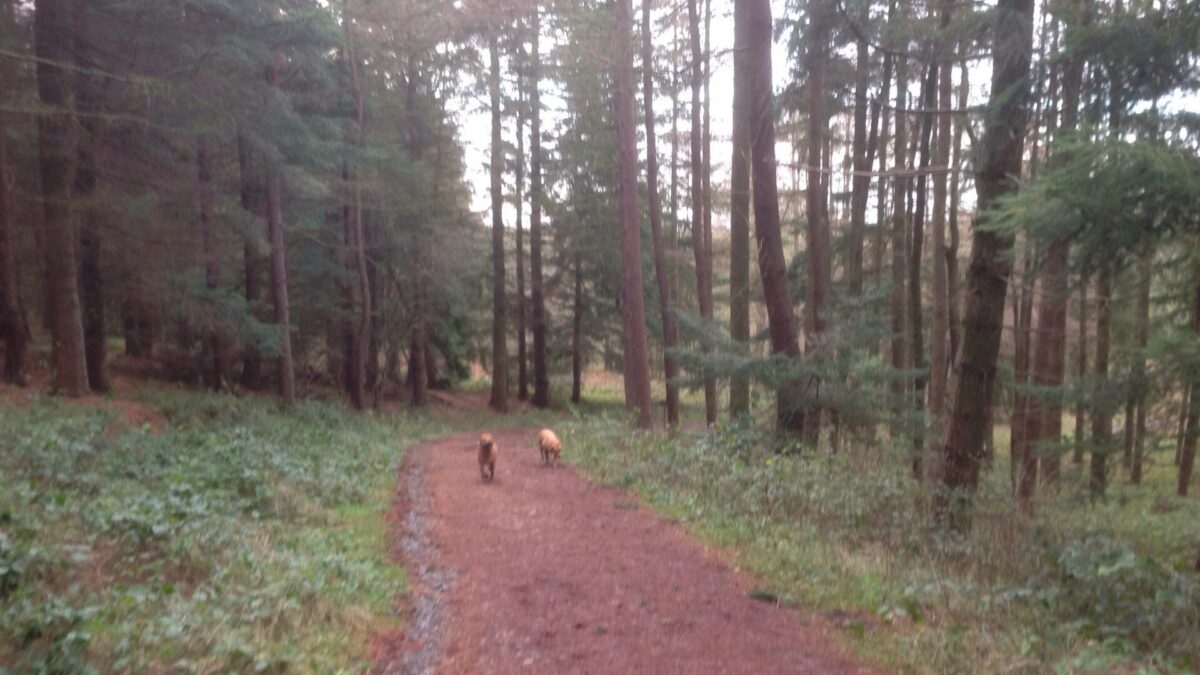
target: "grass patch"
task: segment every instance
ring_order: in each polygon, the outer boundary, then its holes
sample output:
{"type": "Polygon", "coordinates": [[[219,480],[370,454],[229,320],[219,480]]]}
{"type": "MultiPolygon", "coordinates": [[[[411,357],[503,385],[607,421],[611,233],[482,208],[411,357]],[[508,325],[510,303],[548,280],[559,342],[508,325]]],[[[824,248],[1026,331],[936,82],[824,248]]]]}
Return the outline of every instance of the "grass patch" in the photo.
{"type": "Polygon", "coordinates": [[[0,413],[0,605],[0,667],[20,672],[364,672],[369,635],[393,624],[392,601],[405,587],[404,571],[388,560],[385,514],[391,503],[395,465],[409,443],[444,432],[444,425],[419,417],[353,414],[337,403],[303,402],[283,415],[274,401],[158,390],[142,394],[143,402],[169,420],[161,430],[122,427],[115,411],[87,409],[48,398],[0,413]]]}
{"type": "Polygon", "coordinates": [[[659,433],[632,432],[621,420],[576,419],[562,430],[570,461],[599,481],[634,490],[652,506],[731,555],[735,565],[749,569],[762,580],[755,593],[767,600],[798,604],[825,614],[842,632],[846,645],[865,659],[907,672],[1193,672],[1200,652],[1200,586],[1189,566],[1199,542],[1200,503],[1170,497],[1171,466],[1152,463],[1144,487],[1125,486],[1115,474],[1107,502],[1090,503],[1079,487],[1087,481],[1068,465],[1061,489],[1045,494],[1033,519],[1014,512],[1009,494],[1007,457],[998,457],[981,490],[976,526],[968,538],[948,537],[929,526],[927,492],[908,478],[907,454],[871,449],[826,456],[776,454],[776,440],[758,431],[732,428],[667,437],[659,433]]]}

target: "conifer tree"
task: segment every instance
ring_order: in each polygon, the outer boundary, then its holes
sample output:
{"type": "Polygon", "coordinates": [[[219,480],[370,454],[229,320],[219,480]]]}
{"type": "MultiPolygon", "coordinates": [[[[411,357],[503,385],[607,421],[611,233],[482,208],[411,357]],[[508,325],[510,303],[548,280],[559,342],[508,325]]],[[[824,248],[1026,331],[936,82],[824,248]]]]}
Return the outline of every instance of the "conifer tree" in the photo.
{"type": "MultiPolygon", "coordinates": [[[[965,529],[970,523],[969,503],[978,485],[985,438],[987,413],[992,398],[1007,284],[1012,263],[1006,257],[1013,244],[1011,236],[977,227],[973,236],[971,262],[967,273],[966,304],[962,340],[950,387],[948,426],[942,448],[941,489],[935,504],[939,518],[955,529],[965,529]]],[[[993,76],[978,176],[979,212],[983,218],[1002,196],[1014,191],[1019,176],[1026,124],[1032,42],[1033,3],[1029,0],[1000,0],[993,18],[992,33],[993,76]]]]}
{"type": "Polygon", "coordinates": [[[66,67],[71,58],[68,0],[38,0],[35,6],[34,25],[39,101],[53,113],[39,116],[38,127],[46,274],[52,344],[53,388],[70,396],[80,396],[89,393],[81,306],[77,280],[77,243],[69,209],[69,176],[71,167],[67,110],[70,93],[66,67]]]}
{"type": "Polygon", "coordinates": [[[502,185],[503,151],[501,132],[502,126],[502,112],[500,108],[500,85],[501,75],[498,36],[491,35],[488,44],[489,62],[489,92],[491,107],[491,153],[490,172],[491,180],[493,299],[492,338],[492,383],[489,404],[493,409],[502,412],[507,410],[507,390],[508,360],[506,336],[507,332],[507,312],[502,185]]]}
{"type": "Polygon", "coordinates": [[[677,348],[678,332],[672,306],[672,299],[662,226],[661,203],[658,182],[657,134],[655,125],[653,76],[654,68],[652,41],[654,31],[651,21],[651,0],[642,0],[642,73],[644,122],[646,137],[647,156],[646,165],[648,206],[656,281],[658,290],[663,338],[664,377],[666,392],[666,412],[668,428],[675,429],[680,425],[678,385],[674,382],[678,376],[678,368],[673,351],[677,348]]]}
{"type": "MultiPolygon", "coordinates": [[[[771,7],[768,0],[734,0],[735,52],[745,51],[747,56],[744,71],[747,86],[734,88],[748,99],[746,105],[736,107],[746,116],[742,123],[750,139],[750,146],[755,235],[758,246],[758,261],[769,324],[772,353],[797,361],[801,355],[788,280],[780,227],[778,187],[776,182],[775,131],[773,108],[771,43],[772,39],[771,7]]],[[[781,431],[803,433],[804,413],[799,382],[790,378],[781,384],[777,393],[777,423],[781,431]]]]}
{"type": "Polygon", "coordinates": [[[613,52],[612,62],[618,145],[618,200],[622,261],[622,332],[625,351],[623,360],[627,386],[626,404],[636,411],[638,427],[649,428],[653,424],[647,339],[644,310],[640,231],[637,197],[636,131],[634,117],[633,85],[632,0],[618,0],[615,4],[613,52]]]}

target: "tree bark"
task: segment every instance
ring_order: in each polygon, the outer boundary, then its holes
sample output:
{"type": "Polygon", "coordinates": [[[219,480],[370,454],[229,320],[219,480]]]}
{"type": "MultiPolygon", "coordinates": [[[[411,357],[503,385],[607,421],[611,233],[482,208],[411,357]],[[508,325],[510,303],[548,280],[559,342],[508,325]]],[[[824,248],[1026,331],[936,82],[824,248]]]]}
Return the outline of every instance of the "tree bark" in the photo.
{"type": "Polygon", "coordinates": [[[582,267],[582,256],[576,251],[573,263],[574,288],[573,299],[572,340],[572,384],[571,403],[576,404],[581,402],[582,382],[583,347],[582,340],[583,282],[582,267]]]}
{"type": "MultiPolygon", "coordinates": [[[[373,300],[367,262],[362,193],[360,171],[354,171],[352,175],[353,183],[351,187],[352,209],[351,217],[353,256],[358,278],[359,322],[353,332],[354,345],[351,367],[353,374],[352,400],[355,407],[361,410],[367,406],[366,393],[368,356],[374,356],[374,351],[369,349],[369,339],[372,334],[372,308],[373,300]]],[[[352,22],[347,15],[345,26],[351,90],[355,114],[355,125],[354,146],[359,149],[363,148],[365,133],[365,113],[364,98],[359,75],[359,67],[352,29],[352,22]]]]}
{"type": "Polygon", "coordinates": [[[1020,273],[1014,284],[1013,304],[1014,308],[1014,403],[1011,418],[1010,434],[1012,478],[1014,491],[1023,503],[1027,503],[1025,492],[1031,497],[1037,478],[1037,466],[1036,457],[1030,450],[1030,420],[1029,409],[1030,399],[1028,390],[1030,371],[1033,309],[1036,280],[1034,275],[1036,252],[1034,242],[1028,240],[1022,252],[1022,263],[1020,273]]]}
{"type": "MultiPolygon", "coordinates": [[[[745,127],[750,138],[753,203],[759,267],[768,317],[772,353],[798,359],[800,355],[795,316],[790,293],[780,225],[773,104],[771,48],[773,27],[769,0],[735,0],[734,11],[735,33],[735,53],[745,52],[747,83],[744,89],[735,86],[735,91],[742,91],[747,98],[745,127]]],[[[777,422],[781,431],[802,433],[804,418],[798,382],[784,382],[778,392],[777,422]]]]}
{"type": "MultiPolygon", "coordinates": [[[[1032,375],[1033,382],[1041,392],[1031,401],[1030,428],[1035,435],[1026,443],[1032,451],[1039,442],[1059,442],[1062,432],[1062,393],[1052,393],[1063,386],[1065,371],[1066,325],[1069,291],[1067,278],[1070,242],[1064,238],[1049,242],[1042,270],[1042,304],[1038,318],[1032,375]]],[[[1077,128],[1079,99],[1082,82],[1082,60],[1074,58],[1068,60],[1063,69],[1061,109],[1055,133],[1070,134],[1077,128]]],[[[1051,484],[1057,482],[1060,472],[1060,461],[1057,453],[1040,459],[1044,480],[1051,484]]],[[[1027,501],[1032,495],[1032,485],[1024,487],[1022,497],[1027,501]]]]}
{"type": "Polygon", "coordinates": [[[524,231],[523,225],[524,209],[525,151],[524,142],[525,102],[525,77],[520,65],[517,66],[517,73],[519,102],[517,116],[517,142],[515,168],[516,248],[517,328],[518,391],[518,399],[523,401],[529,399],[529,386],[527,330],[528,309],[526,295],[525,276],[524,231]]]}
{"type": "Polygon", "coordinates": [[[1191,387],[1185,382],[1181,392],[1181,398],[1179,403],[1176,428],[1175,433],[1175,451],[1173,454],[1173,466],[1179,467],[1184,445],[1186,440],[1188,415],[1190,408],[1191,387]]]}
{"type": "MultiPolygon", "coordinates": [[[[212,293],[218,292],[220,285],[220,257],[217,227],[212,215],[214,192],[211,150],[207,136],[201,135],[197,142],[197,166],[199,217],[202,251],[202,261],[206,288],[212,293]]],[[[227,332],[220,317],[212,316],[210,320],[208,341],[212,360],[211,385],[214,390],[221,391],[229,380],[229,354],[227,332]]]]}
{"type": "Polygon", "coordinates": [[[492,342],[492,382],[489,406],[499,412],[507,412],[508,365],[506,336],[507,330],[507,306],[505,265],[502,181],[503,163],[502,128],[500,102],[500,81],[501,77],[498,38],[494,34],[489,41],[489,55],[490,65],[489,88],[491,108],[491,152],[490,175],[491,180],[493,301],[492,342]]]}
{"type": "MultiPolygon", "coordinates": [[[[888,178],[884,175],[888,165],[888,147],[890,139],[890,117],[884,110],[891,96],[891,88],[894,66],[893,52],[889,51],[884,54],[883,79],[879,96],[875,101],[873,115],[879,118],[880,131],[877,138],[880,175],[878,179],[877,195],[875,244],[873,254],[873,273],[876,285],[882,286],[883,282],[884,258],[887,241],[885,225],[887,210],[888,178]]],[[[889,23],[895,18],[896,0],[889,0],[887,19],[889,23]]],[[[889,349],[885,341],[881,354],[882,360],[887,358],[889,349]]]]}
{"type": "MultiPolygon", "coordinates": [[[[411,232],[409,244],[410,267],[413,271],[412,290],[412,314],[409,327],[409,337],[410,345],[408,382],[411,408],[420,408],[426,405],[431,376],[429,365],[430,359],[428,283],[429,271],[426,234],[419,229],[415,229],[411,232]]],[[[408,120],[408,152],[411,161],[418,164],[422,163],[425,140],[424,120],[418,104],[418,91],[420,83],[420,66],[414,59],[410,59],[407,69],[406,93],[408,120]]],[[[441,159],[439,146],[437,160],[439,166],[441,159]]]]}
{"type": "MultiPolygon", "coordinates": [[[[959,351],[961,325],[959,263],[960,233],[958,225],[961,191],[962,147],[962,138],[965,128],[971,122],[964,116],[959,116],[954,126],[954,144],[952,152],[952,166],[949,207],[949,242],[946,252],[946,263],[949,345],[947,369],[951,369],[959,351]]],[[[965,108],[969,98],[969,69],[965,61],[960,63],[960,78],[958,94],[958,107],[965,108]]],[[[942,436],[940,432],[934,442],[940,442],[942,436]]]]}
{"type": "MultiPolygon", "coordinates": [[[[296,399],[293,355],[291,337],[286,255],[282,209],[282,190],[279,166],[270,166],[268,170],[266,202],[268,234],[270,249],[270,283],[276,323],[280,332],[280,340],[278,361],[280,394],[285,407],[293,404],[296,399]]],[[[276,50],[268,72],[268,84],[274,96],[282,95],[279,91],[279,68],[283,58],[282,51],[276,50]]]]}
{"type": "MultiPolygon", "coordinates": [[[[936,496],[935,507],[939,520],[955,529],[964,530],[970,525],[969,503],[977,489],[985,439],[987,410],[991,403],[1003,319],[1004,303],[1011,263],[1007,255],[1013,244],[1011,236],[984,228],[974,229],[971,260],[967,275],[967,296],[962,347],[957,358],[950,388],[949,424],[944,445],[941,472],[942,491],[936,496]]],[[[977,181],[981,221],[1001,197],[1018,189],[1027,115],[1032,37],[1033,0],[999,0],[993,21],[993,76],[977,181]]]]}
{"type": "MultiPolygon", "coordinates": [[[[893,441],[897,441],[904,436],[902,430],[906,409],[905,400],[906,380],[898,375],[908,367],[908,358],[906,320],[906,223],[908,190],[906,172],[907,144],[907,99],[908,67],[907,56],[901,55],[896,58],[895,135],[895,168],[892,223],[891,349],[890,353],[892,369],[897,373],[891,385],[896,424],[892,434],[893,441]]],[[[913,471],[917,470],[915,457],[913,471]]]]}
{"type": "Polygon", "coordinates": [[[531,183],[530,190],[530,256],[531,326],[533,337],[533,366],[534,388],[532,403],[542,409],[549,405],[549,385],[546,356],[546,310],[543,287],[541,215],[542,200],[540,101],[540,54],[539,50],[540,22],[538,3],[535,1],[532,22],[530,69],[530,109],[531,121],[530,164],[531,183]]]}
{"type": "MultiPolygon", "coordinates": [[[[748,113],[751,102],[748,87],[753,74],[749,53],[743,49],[734,49],[733,56],[734,84],[732,107],[732,143],[730,199],[730,334],[744,356],[748,356],[750,348],[750,306],[751,302],[750,271],[750,124],[751,118],[748,113]]],[[[737,420],[750,415],[750,379],[744,375],[735,373],[730,381],[730,419],[737,420]]]]}
{"type": "MultiPolygon", "coordinates": [[[[1089,492],[1093,498],[1103,497],[1107,486],[1106,462],[1112,435],[1112,407],[1105,394],[1096,397],[1092,413],[1092,439],[1093,447],[1090,458],[1089,473],[1089,492]]],[[[1096,342],[1093,368],[1099,387],[1108,384],[1111,331],[1112,269],[1104,265],[1099,271],[1097,283],[1096,330],[1096,342]]]]}
{"type": "MultiPolygon", "coordinates": [[[[870,180],[870,165],[867,155],[867,94],[870,69],[870,54],[867,40],[860,37],[856,42],[856,71],[854,87],[854,111],[851,155],[854,174],[852,180],[851,210],[847,275],[850,295],[854,297],[861,296],[863,289],[863,268],[865,217],[870,180]]],[[[860,13],[859,24],[863,25],[869,12],[860,13]]]]}
{"type": "MultiPolygon", "coordinates": [[[[255,185],[254,172],[251,166],[250,150],[243,135],[239,133],[237,140],[239,166],[241,178],[240,205],[257,222],[261,216],[262,210],[258,190],[255,185]]],[[[261,257],[257,244],[252,237],[246,237],[243,246],[244,296],[249,310],[253,313],[261,295],[261,257]]],[[[261,388],[262,368],[260,354],[255,346],[244,348],[241,382],[244,387],[252,390],[261,388]]]]}
{"type": "Polygon", "coordinates": [[[1081,272],[1079,296],[1079,335],[1076,367],[1078,391],[1077,396],[1079,400],[1076,409],[1073,456],[1073,463],[1078,466],[1083,463],[1086,425],[1086,419],[1089,412],[1084,389],[1089,370],[1088,357],[1088,332],[1090,317],[1090,302],[1088,296],[1088,288],[1090,281],[1089,271],[1085,269],[1081,272]]]}
{"type": "MultiPolygon", "coordinates": [[[[106,364],[106,333],[104,303],[104,287],[101,266],[102,251],[98,212],[92,203],[95,198],[95,171],[94,156],[90,147],[91,139],[80,141],[74,184],[74,194],[81,209],[79,228],[79,255],[80,259],[79,278],[85,346],[85,358],[90,389],[97,393],[107,392],[109,388],[106,364]]],[[[84,125],[87,135],[94,131],[93,125],[84,125]]]]}
{"type": "Polygon", "coordinates": [[[647,148],[646,172],[649,216],[664,343],[664,374],[666,393],[666,411],[668,428],[674,430],[679,426],[679,395],[676,380],[678,376],[678,366],[672,353],[677,347],[678,335],[675,317],[672,312],[672,299],[662,231],[662,220],[658,176],[657,137],[656,133],[653,100],[653,57],[650,0],[642,0],[642,75],[644,120],[647,148]]]}
{"type": "MultiPolygon", "coordinates": [[[[919,149],[920,155],[920,174],[916,182],[914,214],[908,257],[907,300],[906,304],[908,341],[910,352],[909,361],[914,373],[913,380],[912,400],[916,421],[913,432],[913,477],[919,480],[923,477],[923,456],[925,452],[925,423],[923,413],[926,377],[921,288],[921,271],[923,254],[927,175],[931,157],[931,141],[935,120],[932,112],[924,112],[921,116],[919,149]]],[[[928,65],[922,89],[921,106],[926,111],[936,108],[938,82],[938,63],[934,62],[928,65]]]]}
{"type": "Polygon", "coordinates": [[[8,188],[9,182],[7,144],[7,133],[4,126],[0,124],[0,325],[3,329],[5,344],[4,382],[15,385],[22,384],[27,342],[27,329],[24,315],[21,309],[16,258],[16,233],[8,188]]]}
{"type": "Polygon", "coordinates": [[[1136,334],[1138,352],[1135,356],[1134,367],[1134,384],[1135,392],[1133,398],[1136,409],[1134,428],[1135,437],[1130,470],[1131,484],[1140,485],[1143,477],[1143,465],[1146,430],[1146,407],[1147,391],[1145,353],[1149,337],[1151,284],[1153,271],[1154,249],[1152,245],[1148,245],[1140,257],[1138,268],[1139,277],[1136,334]]]}
{"type": "MultiPolygon", "coordinates": [[[[1191,385],[1183,444],[1181,445],[1178,477],[1177,484],[1177,494],[1181,497],[1187,497],[1189,490],[1190,482],[1193,471],[1198,441],[1200,437],[1200,379],[1194,379],[1191,385]]],[[[1194,332],[1200,335],[1200,273],[1198,271],[1195,284],[1192,322],[1194,332]]],[[[1200,558],[1197,565],[1200,567],[1200,558]]]]}
{"type": "MultiPolygon", "coordinates": [[[[707,281],[708,311],[707,321],[711,324],[714,318],[713,288],[714,284],[714,264],[712,220],[713,210],[712,204],[711,167],[711,37],[712,0],[705,0],[704,28],[703,91],[703,118],[702,141],[703,149],[702,176],[702,207],[707,281]]],[[[716,424],[718,413],[718,394],[716,378],[711,376],[705,379],[705,399],[706,421],[710,427],[716,424]]]]}
{"type": "Polygon", "coordinates": [[[421,408],[427,404],[428,390],[430,384],[428,320],[428,303],[427,274],[425,270],[424,243],[419,234],[414,234],[411,245],[412,255],[412,266],[415,271],[413,285],[413,315],[410,327],[410,356],[409,367],[410,405],[414,408],[421,408]]]}
{"type": "MultiPolygon", "coordinates": [[[[712,261],[705,231],[704,197],[703,110],[701,99],[701,92],[704,76],[698,0],[688,0],[689,36],[691,59],[691,141],[692,245],[696,270],[698,309],[702,320],[707,324],[713,320],[712,261]]],[[[716,423],[717,405],[715,380],[705,373],[704,380],[706,423],[710,426],[716,423]]]]}
{"type": "MultiPolygon", "coordinates": [[[[830,180],[824,176],[832,167],[825,159],[823,152],[828,134],[829,119],[825,107],[825,79],[830,47],[830,20],[818,2],[810,6],[810,32],[807,56],[808,116],[808,137],[806,183],[806,254],[805,350],[812,353],[820,348],[827,325],[826,308],[831,286],[830,253],[829,210],[824,182],[830,180]]],[[[820,440],[822,408],[813,405],[806,413],[804,429],[807,442],[814,445],[820,440]]],[[[809,398],[819,400],[820,383],[814,376],[805,385],[809,398]]]]}
{"type": "MultiPolygon", "coordinates": [[[[931,254],[932,264],[932,321],[930,343],[929,409],[931,425],[930,434],[930,450],[934,451],[943,427],[948,370],[949,308],[950,300],[948,292],[947,261],[945,243],[948,173],[940,172],[933,177],[933,194],[931,254]]],[[[952,109],[952,45],[943,40],[939,43],[940,51],[937,108],[952,109]]],[[[942,113],[937,119],[936,165],[949,168],[951,155],[951,115],[942,113]]],[[[940,14],[940,26],[943,31],[949,26],[954,0],[944,0],[940,14]]]]}
{"type": "Polygon", "coordinates": [[[72,7],[75,77],[75,105],[78,112],[77,125],[80,131],[76,143],[76,165],[72,189],[75,206],[78,210],[79,252],[79,284],[89,388],[94,392],[106,392],[109,388],[106,361],[105,295],[101,264],[102,255],[99,210],[96,206],[96,149],[101,131],[97,116],[97,84],[90,72],[92,68],[86,5],[77,2],[72,7]]]}
{"type": "Polygon", "coordinates": [[[642,428],[651,428],[653,422],[647,337],[646,333],[639,216],[637,199],[638,167],[633,85],[632,0],[617,0],[615,6],[615,29],[613,59],[618,149],[618,221],[620,226],[622,259],[622,308],[623,330],[627,350],[624,356],[624,367],[631,390],[625,396],[637,412],[637,425],[642,428]]]}
{"type": "Polygon", "coordinates": [[[69,119],[64,113],[68,105],[69,85],[63,65],[72,61],[68,15],[70,4],[68,0],[37,0],[34,15],[34,32],[39,100],[51,113],[38,116],[38,149],[42,192],[47,290],[50,307],[50,329],[52,341],[52,389],[73,397],[86,395],[89,391],[82,313],[77,277],[77,239],[70,215],[70,177],[71,171],[69,119]]]}

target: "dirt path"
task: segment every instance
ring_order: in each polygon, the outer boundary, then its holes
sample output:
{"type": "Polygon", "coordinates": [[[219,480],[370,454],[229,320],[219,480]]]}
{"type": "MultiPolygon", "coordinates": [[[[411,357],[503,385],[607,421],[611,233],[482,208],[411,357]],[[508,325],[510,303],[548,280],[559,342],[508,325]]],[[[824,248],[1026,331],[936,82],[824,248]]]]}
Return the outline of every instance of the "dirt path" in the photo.
{"type": "Polygon", "coordinates": [[[379,650],[378,673],[852,673],[866,670],[835,651],[818,625],[807,624],[800,613],[749,598],[746,580],[733,573],[710,551],[621,491],[593,485],[568,468],[542,468],[535,445],[536,429],[496,432],[500,455],[495,484],[481,484],[475,457],[478,434],[459,434],[412,449],[401,483],[394,529],[410,572],[414,599],[406,636],[379,650]]]}

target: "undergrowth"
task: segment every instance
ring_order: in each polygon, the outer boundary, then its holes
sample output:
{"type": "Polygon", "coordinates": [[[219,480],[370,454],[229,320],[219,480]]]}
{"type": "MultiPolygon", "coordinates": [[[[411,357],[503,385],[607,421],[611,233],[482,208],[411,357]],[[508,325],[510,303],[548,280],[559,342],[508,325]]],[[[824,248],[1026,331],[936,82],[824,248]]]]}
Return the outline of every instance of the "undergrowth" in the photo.
{"type": "Polygon", "coordinates": [[[402,568],[389,562],[384,527],[394,485],[394,466],[407,444],[440,431],[439,425],[418,417],[382,417],[345,411],[340,404],[301,403],[283,415],[271,400],[156,391],[142,395],[146,404],[166,417],[163,429],[124,428],[117,414],[46,399],[0,410],[0,671],[62,673],[107,672],[363,672],[371,634],[394,624],[392,600],[405,584],[402,568]]]}
{"type": "Polygon", "coordinates": [[[1200,542],[1200,503],[1171,497],[1169,466],[1151,468],[1143,488],[1115,485],[1110,500],[1091,504],[1073,485],[1083,485],[1068,467],[1061,490],[1043,495],[1036,517],[1015,513],[1007,489],[1007,459],[999,458],[983,484],[973,530],[967,538],[946,536],[929,525],[927,491],[909,478],[907,454],[867,449],[833,456],[776,452],[777,440],[765,433],[737,427],[683,434],[672,440],[660,433],[636,433],[618,419],[578,418],[562,430],[566,458],[598,480],[634,490],[650,504],[729,553],[767,586],[752,593],[824,612],[856,653],[880,664],[912,672],[1191,672],[1200,666],[1200,583],[1189,565],[1200,542]]]}

